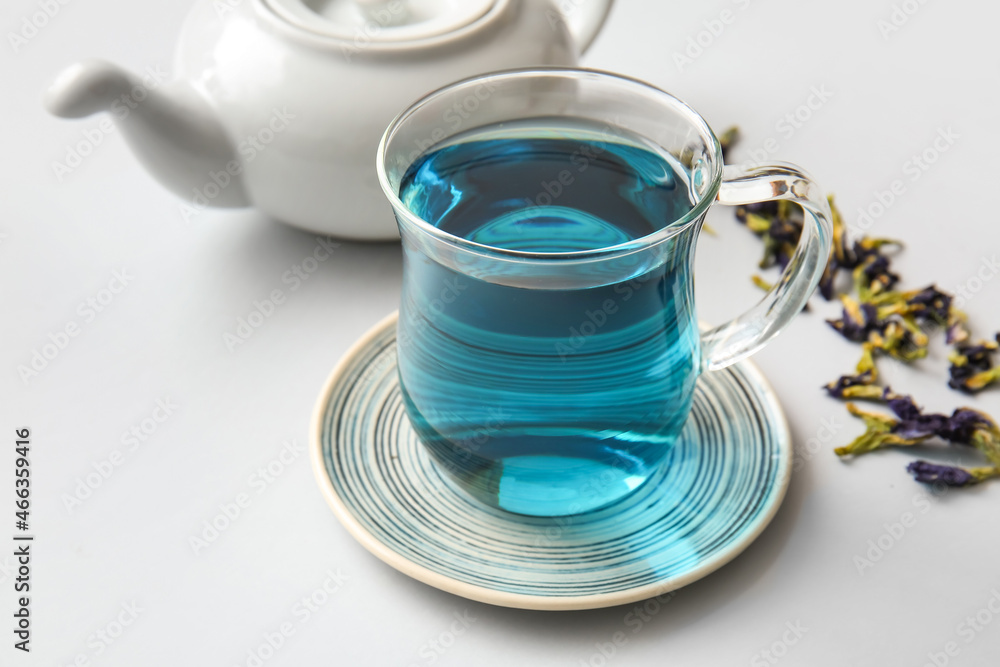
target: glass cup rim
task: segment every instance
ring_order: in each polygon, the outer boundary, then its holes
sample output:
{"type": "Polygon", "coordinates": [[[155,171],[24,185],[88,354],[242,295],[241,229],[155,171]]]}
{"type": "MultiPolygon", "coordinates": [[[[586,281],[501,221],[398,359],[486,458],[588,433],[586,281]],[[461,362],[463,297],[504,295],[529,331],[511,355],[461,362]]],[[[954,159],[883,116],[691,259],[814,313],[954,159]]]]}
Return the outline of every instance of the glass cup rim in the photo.
{"type": "MultiPolygon", "coordinates": [[[[703,117],[689,105],[677,97],[643,80],[603,70],[584,68],[558,67],[532,67],[496,71],[462,79],[433,90],[411,104],[391,121],[380,140],[376,156],[376,167],[379,183],[397,216],[402,216],[407,223],[420,232],[448,246],[479,254],[526,260],[588,260],[622,255],[653,246],[686,230],[707,211],[714,201],[721,185],[724,165],[721,145],[716,135],[703,117]],[[391,185],[385,166],[385,160],[389,145],[394,135],[410,117],[435,99],[449,92],[482,84],[488,80],[506,80],[544,76],[559,76],[578,79],[588,76],[642,88],[659,98],[683,117],[704,136],[710,138],[713,148],[710,183],[697,203],[682,217],[647,235],[618,244],[598,248],[565,252],[539,252],[510,249],[472,241],[438,228],[410,211],[391,185]]],[[[421,157],[434,146],[430,146],[421,152],[421,157]]]]}

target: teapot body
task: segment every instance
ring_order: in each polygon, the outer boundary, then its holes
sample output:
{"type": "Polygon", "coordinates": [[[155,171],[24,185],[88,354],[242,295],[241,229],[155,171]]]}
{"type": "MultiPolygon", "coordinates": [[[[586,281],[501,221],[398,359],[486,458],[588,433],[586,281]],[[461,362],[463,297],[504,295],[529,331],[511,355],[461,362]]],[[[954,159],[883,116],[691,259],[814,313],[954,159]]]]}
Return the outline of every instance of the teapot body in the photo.
{"type": "MultiPolygon", "coordinates": [[[[389,122],[411,102],[450,82],[491,71],[534,66],[575,66],[579,55],[574,39],[549,0],[497,0],[487,15],[460,31],[434,39],[386,45],[374,39],[381,27],[375,21],[356,31],[354,40],[335,39],[303,29],[275,15],[265,0],[199,3],[187,20],[178,47],[176,74],[200,92],[212,107],[235,152],[234,174],[205,173],[205,187],[188,194],[194,206],[210,206],[229,180],[239,178],[249,204],[277,220],[317,233],[358,240],[386,240],[398,238],[396,223],[381,192],[374,168],[378,141],[389,122]]],[[[451,133],[463,122],[466,111],[460,107],[444,112],[440,124],[451,133]]],[[[474,95],[466,102],[472,111],[479,102],[474,95]]],[[[428,141],[433,140],[434,128],[429,128],[428,141]]]]}

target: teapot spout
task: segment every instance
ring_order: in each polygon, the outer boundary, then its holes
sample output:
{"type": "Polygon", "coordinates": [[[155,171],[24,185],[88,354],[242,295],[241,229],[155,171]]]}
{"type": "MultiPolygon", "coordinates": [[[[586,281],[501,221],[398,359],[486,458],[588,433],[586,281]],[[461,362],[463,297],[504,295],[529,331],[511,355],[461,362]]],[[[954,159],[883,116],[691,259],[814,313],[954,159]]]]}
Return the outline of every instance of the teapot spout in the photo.
{"type": "Polygon", "coordinates": [[[201,93],[187,84],[175,82],[163,88],[105,61],[87,61],[70,66],[59,75],[44,95],[44,105],[54,115],[65,118],[81,118],[103,111],[112,113],[118,126],[138,158],[159,181],[177,195],[202,205],[234,207],[249,205],[236,152],[211,105],[201,93]],[[209,201],[203,192],[218,192],[209,201]]]}

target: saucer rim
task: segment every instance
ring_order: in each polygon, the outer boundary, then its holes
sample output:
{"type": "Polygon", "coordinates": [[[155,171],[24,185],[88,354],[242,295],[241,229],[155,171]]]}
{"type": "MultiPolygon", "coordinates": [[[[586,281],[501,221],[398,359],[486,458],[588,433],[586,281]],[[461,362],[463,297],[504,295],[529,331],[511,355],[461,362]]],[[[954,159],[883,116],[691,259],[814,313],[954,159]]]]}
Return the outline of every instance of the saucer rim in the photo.
{"type": "Polygon", "coordinates": [[[388,565],[408,576],[436,588],[465,598],[498,606],[530,610],[567,611],[603,608],[633,603],[669,593],[705,577],[732,561],[756,540],[773,519],[784,500],[791,478],[793,450],[788,420],[775,391],[758,366],[748,359],[737,362],[762,388],[761,396],[765,398],[780,418],[779,423],[773,425],[777,442],[785,444],[777,449],[782,454],[775,476],[775,496],[765,511],[756,518],[750,529],[723,550],[682,574],[653,583],[613,592],[575,596],[539,596],[495,590],[457,580],[410,561],[381,542],[357,520],[337,493],[327,472],[322,449],[322,437],[324,418],[333,390],[357,356],[387,329],[398,323],[398,310],[389,314],[372,327],[345,351],[328,376],[313,409],[309,439],[310,459],[315,477],[328,504],[339,521],[364,548],[388,565]]]}

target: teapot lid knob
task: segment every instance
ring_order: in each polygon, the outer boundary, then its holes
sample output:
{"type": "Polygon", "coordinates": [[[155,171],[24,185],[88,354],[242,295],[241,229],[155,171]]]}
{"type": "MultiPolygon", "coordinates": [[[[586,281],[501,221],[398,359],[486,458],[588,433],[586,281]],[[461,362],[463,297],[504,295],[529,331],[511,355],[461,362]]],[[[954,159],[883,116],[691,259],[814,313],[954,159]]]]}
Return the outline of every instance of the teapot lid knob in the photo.
{"type": "Polygon", "coordinates": [[[495,5],[506,4],[506,0],[263,0],[263,4],[280,19],[320,36],[366,44],[389,44],[428,39],[450,34],[467,26],[484,17],[495,5]]]}

